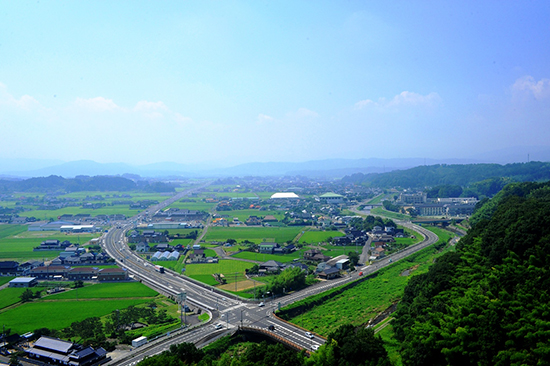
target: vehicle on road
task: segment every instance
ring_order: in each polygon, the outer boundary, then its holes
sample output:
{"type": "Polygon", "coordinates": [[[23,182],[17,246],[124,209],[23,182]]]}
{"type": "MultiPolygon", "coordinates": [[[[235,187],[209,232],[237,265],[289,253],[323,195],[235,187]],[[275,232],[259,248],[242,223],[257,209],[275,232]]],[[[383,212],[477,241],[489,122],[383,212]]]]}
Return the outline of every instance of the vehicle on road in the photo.
{"type": "Polygon", "coordinates": [[[155,265],[155,270],[160,273],[165,273],[164,267],[163,266],[155,265]]]}
{"type": "Polygon", "coordinates": [[[317,351],[319,349],[319,345],[312,345],[311,348],[313,351],[317,351]]]}
{"type": "Polygon", "coordinates": [[[269,325],[268,328],[268,330],[272,331],[276,330],[275,329],[274,325],[269,325]]]}
{"type": "Polygon", "coordinates": [[[221,329],[223,326],[222,325],[218,323],[219,324],[215,324],[214,327],[216,330],[221,329]]]}
{"type": "Polygon", "coordinates": [[[305,335],[310,338],[314,338],[313,334],[309,332],[305,332],[305,335]]]}
{"type": "Polygon", "coordinates": [[[363,272],[359,272],[359,274],[357,275],[362,276],[363,274],[363,272]]]}
{"type": "Polygon", "coordinates": [[[261,307],[263,307],[265,305],[264,302],[260,302],[258,306],[261,307]]]}

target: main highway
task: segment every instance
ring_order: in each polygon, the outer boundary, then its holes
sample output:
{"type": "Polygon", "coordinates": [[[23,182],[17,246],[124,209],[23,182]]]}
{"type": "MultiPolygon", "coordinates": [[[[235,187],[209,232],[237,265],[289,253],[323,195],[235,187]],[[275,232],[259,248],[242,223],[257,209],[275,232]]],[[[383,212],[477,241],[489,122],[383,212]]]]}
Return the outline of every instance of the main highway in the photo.
{"type": "Polygon", "coordinates": [[[126,231],[134,228],[137,223],[149,220],[155,213],[182,198],[202,188],[203,186],[181,192],[124,222],[114,226],[103,236],[102,245],[107,254],[115,260],[118,266],[126,269],[133,278],[167,296],[177,299],[179,294],[185,293],[185,303],[211,313],[211,321],[204,325],[183,329],[149,344],[132,351],[121,357],[114,358],[108,365],[134,365],[146,356],[157,354],[169,348],[171,344],[189,342],[200,345],[237,329],[238,325],[261,329],[264,333],[271,326],[273,335],[287,340],[302,348],[310,350],[324,343],[324,339],[315,334],[306,334],[306,330],[292,324],[280,320],[272,314],[278,306],[284,306],[359,278],[359,272],[366,276],[389,264],[437,242],[438,237],[430,231],[407,222],[399,223],[424,235],[424,241],[385,258],[371,265],[360,267],[351,275],[328,281],[324,281],[279,298],[264,300],[264,306],[260,306],[259,302],[243,299],[198,282],[169,270],[161,274],[152,263],[144,260],[129,249],[125,236],[126,231]]]}

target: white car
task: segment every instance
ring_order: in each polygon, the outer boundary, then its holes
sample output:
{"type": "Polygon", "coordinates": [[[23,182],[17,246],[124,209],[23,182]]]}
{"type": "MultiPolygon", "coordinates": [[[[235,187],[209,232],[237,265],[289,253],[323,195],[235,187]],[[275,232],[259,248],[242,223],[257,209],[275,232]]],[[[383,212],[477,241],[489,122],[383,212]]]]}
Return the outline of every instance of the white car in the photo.
{"type": "Polygon", "coordinates": [[[312,345],[311,349],[314,351],[317,351],[319,349],[319,345],[312,345]]]}
{"type": "Polygon", "coordinates": [[[214,326],[215,330],[216,328],[217,330],[222,328],[222,325],[218,323],[219,324],[215,324],[214,326]]]}
{"type": "Polygon", "coordinates": [[[259,305],[259,307],[263,307],[265,305],[264,302],[260,302],[259,305]]]}
{"type": "Polygon", "coordinates": [[[305,332],[305,335],[310,338],[314,338],[313,334],[309,332],[305,332]]]}

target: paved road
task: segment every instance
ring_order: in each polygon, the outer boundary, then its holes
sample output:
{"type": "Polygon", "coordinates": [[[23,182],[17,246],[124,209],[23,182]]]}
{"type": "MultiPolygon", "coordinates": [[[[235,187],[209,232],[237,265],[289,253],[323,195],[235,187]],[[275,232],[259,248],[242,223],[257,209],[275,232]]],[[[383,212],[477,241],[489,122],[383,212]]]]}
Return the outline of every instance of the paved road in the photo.
{"type": "Polygon", "coordinates": [[[323,281],[300,291],[278,298],[265,301],[265,306],[260,307],[257,302],[246,300],[227,294],[219,292],[207,285],[201,284],[167,269],[165,273],[159,273],[152,264],[140,258],[128,248],[124,233],[140,221],[145,220],[159,210],[202,187],[182,192],[150,209],[148,214],[142,213],[131,219],[127,223],[111,229],[103,236],[102,244],[108,254],[115,259],[118,265],[128,270],[134,278],[165,295],[173,298],[182,292],[186,292],[186,302],[199,307],[212,314],[212,320],[206,325],[174,332],[169,336],[130,352],[125,356],[112,361],[108,365],[133,365],[146,356],[157,354],[169,348],[170,345],[185,342],[192,342],[198,345],[203,345],[226,332],[234,331],[240,324],[265,329],[272,324],[275,328],[274,333],[306,349],[323,344],[325,340],[317,336],[307,337],[303,329],[279,320],[271,315],[280,302],[283,306],[348,282],[357,279],[360,271],[366,276],[387,265],[435,243],[439,238],[428,230],[407,222],[400,222],[401,225],[411,228],[425,236],[424,241],[385,258],[372,265],[361,267],[352,275],[329,281],[323,281]],[[216,329],[215,324],[221,324],[223,329],[216,329]]]}

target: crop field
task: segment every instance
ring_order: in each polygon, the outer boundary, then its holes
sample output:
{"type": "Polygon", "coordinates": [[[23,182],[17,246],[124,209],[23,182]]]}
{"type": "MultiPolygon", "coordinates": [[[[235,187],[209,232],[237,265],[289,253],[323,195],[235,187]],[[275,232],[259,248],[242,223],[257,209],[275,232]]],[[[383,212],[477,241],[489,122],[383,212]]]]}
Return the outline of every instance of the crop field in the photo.
{"type": "Polygon", "coordinates": [[[206,274],[198,274],[196,275],[191,275],[187,277],[189,277],[206,284],[213,286],[215,286],[219,284],[214,278],[212,275],[206,274]]]}
{"type": "Polygon", "coordinates": [[[0,313],[0,323],[11,329],[13,332],[22,334],[43,327],[56,329],[60,329],[69,326],[72,322],[81,321],[90,317],[100,317],[108,314],[117,309],[123,309],[129,306],[143,304],[151,301],[151,298],[143,298],[139,299],[116,299],[76,301],[72,300],[58,301],[40,301],[27,303],[10,310],[0,313]]]}
{"type": "Polygon", "coordinates": [[[268,211],[261,211],[257,209],[244,209],[242,210],[218,211],[218,214],[228,215],[228,218],[230,222],[233,218],[237,218],[244,223],[250,216],[264,217],[268,215],[273,215],[276,219],[281,220],[284,218],[284,213],[281,211],[274,211],[276,210],[268,211]]]}
{"type": "Polygon", "coordinates": [[[23,232],[26,232],[28,229],[26,225],[25,225],[24,225],[2,224],[4,225],[0,225],[0,239],[1,239],[12,236],[17,235],[23,232]]]}
{"type": "Polygon", "coordinates": [[[247,262],[232,260],[219,260],[219,263],[206,263],[190,264],[186,265],[185,275],[189,276],[200,275],[209,275],[213,273],[221,273],[229,276],[237,272],[244,273],[245,269],[251,268],[255,264],[247,262]]]}
{"type": "Polygon", "coordinates": [[[349,252],[355,252],[357,251],[360,255],[363,249],[363,246],[336,246],[328,244],[323,247],[327,250],[323,251],[323,254],[328,256],[335,257],[341,255],[348,255],[349,252]]]}
{"type": "Polygon", "coordinates": [[[205,202],[200,199],[195,199],[191,202],[185,202],[179,201],[175,202],[168,206],[170,208],[175,208],[192,210],[196,210],[208,212],[209,211],[217,205],[217,203],[209,203],[205,202]]]}
{"type": "Polygon", "coordinates": [[[151,297],[155,297],[157,292],[138,282],[127,282],[125,283],[102,283],[71,290],[47,296],[43,299],[50,300],[78,299],[107,298],[128,298],[151,297]]]}
{"type": "MultiPolygon", "coordinates": [[[[342,324],[349,323],[357,326],[365,323],[396,301],[402,296],[404,288],[412,275],[402,276],[405,270],[411,270],[413,275],[426,272],[434,259],[446,251],[453,249],[448,246],[440,253],[432,246],[417,253],[388,267],[381,269],[376,277],[368,279],[353,288],[349,289],[317,306],[301,315],[291,319],[292,322],[325,336],[342,324]]],[[[299,306],[299,302],[290,306],[299,306]]]]}
{"type": "Polygon", "coordinates": [[[183,245],[181,246],[186,246],[190,244],[195,240],[192,239],[175,239],[167,243],[171,246],[175,246],[179,244],[183,245]]]}
{"type": "Polygon", "coordinates": [[[10,306],[19,302],[20,300],[20,295],[27,289],[23,288],[9,288],[9,287],[0,291],[0,310],[6,307],[10,306]]]}
{"type": "Polygon", "coordinates": [[[299,243],[317,243],[326,242],[329,237],[340,237],[345,235],[339,231],[314,231],[310,230],[305,232],[300,238],[299,243]]]}
{"type": "MultiPolygon", "coordinates": [[[[67,235],[57,232],[31,232],[25,231],[6,237],[0,238],[0,259],[5,260],[21,260],[49,258],[53,258],[59,255],[60,251],[38,251],[34,252],[32,248],[39,246],[41,242],[47,239],[69,240],[73,243],[77,243],[84,244],[93,238],[97,237],[101,234],[78,234],[67,235]]],[[[26,225],[22,225],[26,229],[26,225]]]]}
{"type": "Polygon", "coordinates": [[[86,209],[79,206],[66,207],[55,210],[36,210],[26,211],[25,215],[29,217],[33,216],[40,220],[45,220],[52,219],[57,220],[57,217],[66,214],[76,215],[77,214],[89,214],[93,217],[100,215],[122,214],[128,217],[132,217],[142,210],[136,209],[130,209],[128,205],[116,205],[114,206],[107,206],[96,209],[86,208],[86,209]]]}
{"type": "Polygon", "coordinates": [[[1,286],[7,283],[16,277],[11,276],[7,276],[7,277],[2,276],[1,278],[0,276],[0,286],[1,286]]]}
{"type": "Polygon", "coordinates": [[[283,263],[292,262],[294,259],[303,257],[303,252],[307,249],[302,249],[304,250],[300,250],[287,254],[269,254],[253,252],[249,252],[247,251],[232,255],[232,257],[237,258],[252,260],[256,261],[263,262],[270,260],[274,260],[283,263]]]}
{"type": "Polygon", "coordinates": [[[204,253],[205,257],[217,257],[217,256],[216,252],[212,249],[204,249],[204,253]]]}
{"type": "Polygon", "coordinates": [[[230,291],[237,292],[244,291],[252,289],[256,287],[259,287],[257,282],[256,281],[256,286],[253,280],[243,280],[238,282],[230,283],[223,285],[217,286],[218,288],[226,291],[230,291]]]}
{"type": "Polygon", "coordinates": [[[233,228],[217,227],[211,227],[206,235],[205,241],[224,241],[231,238],[240,242],[244,240],[248,240],[256,243],[260,243],[263,241],[274,241],[278,243],[283,243],[290,240],[293,240],[303,228],[299,227],[271,227],[267,228],[263,227],[237,227],[233,228]]]}

